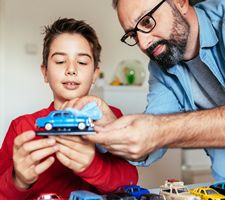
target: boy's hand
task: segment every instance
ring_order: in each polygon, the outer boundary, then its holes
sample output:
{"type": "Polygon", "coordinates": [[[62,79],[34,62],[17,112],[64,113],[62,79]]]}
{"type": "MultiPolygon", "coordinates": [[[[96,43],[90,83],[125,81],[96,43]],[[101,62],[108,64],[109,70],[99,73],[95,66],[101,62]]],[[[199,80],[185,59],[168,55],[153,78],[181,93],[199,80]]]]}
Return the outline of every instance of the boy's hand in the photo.
{"type": "Polygon", "coordinates": [[[95,101],[102,113],[102,119],[99,120],[94,123],[99,126],[103,126],[108,124],[116,119],[116,117],[107,104],[107,103],[100,98],[96,96],[86,96],[78,98],[65,102],[60,109],[70,108],[74,108],[79,110],[81,109],[87,104],[91,102],[95,101]]]}
{"type": "Polygon", "coordinates": [[[53,138],[49,139],[48,138],[36,140],[31,140],[35,137],[35,133],[32,131],[27,131],[16,137],[14,141],[13,157],[14,167],[14,176],[13,176],[16,187],[20,188],[21,189],[26,189],[38,179],[39,174],[43,173],[46,170],[52,165],[55,159],[51,156],[49,156],[57,151],[56,141],[53,138]],[[45,157],[46,159],[42,161],[45,157]]]}
{"type": "Polygon", "coordinates": [[[95,153],[95,144],[85,141],[79,136],[58,136],[60,137],[56,137],[56,142],[57,140],[59,150],[56,154],[58,160],[65,166],[77,173],[84,171],[91,163],[94,157],[95,153]]]}

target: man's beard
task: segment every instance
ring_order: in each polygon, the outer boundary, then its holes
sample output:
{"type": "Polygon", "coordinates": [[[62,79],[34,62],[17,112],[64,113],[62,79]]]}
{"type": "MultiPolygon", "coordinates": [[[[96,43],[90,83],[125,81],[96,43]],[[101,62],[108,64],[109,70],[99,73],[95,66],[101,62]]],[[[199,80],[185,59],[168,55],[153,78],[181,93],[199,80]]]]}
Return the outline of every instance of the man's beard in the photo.
{"type": "Polygon", "coordinates": [[[188,23],[183,17],[178,10],[173,10],[174,21],[171,35],[169,40],[165,40],[165,39],[158,41],[151,45],[146,51],[148,56],[160,66],[163,70],[167,70],[182,60],[183,60],[184,54],[185,52],[190,28],[188,23]],[[153,54],[154,49],[159,45],[165,45],[165,51],[159,55],[155,56],[153,54]]]}

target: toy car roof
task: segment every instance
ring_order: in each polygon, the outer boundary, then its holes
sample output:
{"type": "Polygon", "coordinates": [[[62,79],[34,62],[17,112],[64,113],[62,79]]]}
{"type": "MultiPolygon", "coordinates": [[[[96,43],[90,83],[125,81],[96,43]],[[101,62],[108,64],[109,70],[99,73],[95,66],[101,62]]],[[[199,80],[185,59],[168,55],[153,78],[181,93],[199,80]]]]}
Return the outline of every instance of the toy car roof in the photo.
{"type": "Polygon", "coordinates": [[[172,182],[167,180],[166,182],[165,180],[165,184],[159,187],[162,188],[174,188],[174,187],[178,188],[183,187],[181,188],[185,187],[184,184],[184,182],[180,181],[172,182]]]}

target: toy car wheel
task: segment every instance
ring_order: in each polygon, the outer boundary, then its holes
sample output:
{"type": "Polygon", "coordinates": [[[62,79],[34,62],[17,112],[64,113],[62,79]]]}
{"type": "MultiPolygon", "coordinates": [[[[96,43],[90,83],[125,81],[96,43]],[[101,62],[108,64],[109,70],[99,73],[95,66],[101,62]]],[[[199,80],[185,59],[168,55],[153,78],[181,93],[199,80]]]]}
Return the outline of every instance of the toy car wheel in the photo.
{"type": "Polygon", "coordinates": [[[86,127],[86,125],[82,122],[78,124],[78,129],[80,130],[84,130],[86,127]]]}
{"type": "Polygon", "coordinates": [[[51,123],[46,123],[45,125],[45,129],[48,131],[50,131],[53,127],[51,123]]]}

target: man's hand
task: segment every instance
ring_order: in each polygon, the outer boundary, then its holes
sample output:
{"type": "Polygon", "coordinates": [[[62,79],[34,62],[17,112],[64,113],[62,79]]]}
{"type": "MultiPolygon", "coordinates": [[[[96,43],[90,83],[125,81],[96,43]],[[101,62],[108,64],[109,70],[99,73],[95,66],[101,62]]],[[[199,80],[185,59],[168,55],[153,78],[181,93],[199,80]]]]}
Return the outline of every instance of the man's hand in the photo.
{"type": "Polygon", "coordinates": [[[15,184],[18,188],[22,189],[26,189],[38,179],[39,174],[40,174],[47,170],[53,163],[55,159],[51,156],[50,155],[56,152],[58,148],[55,146],[55,142],[56,143],[54,139],[47,139],[49,138],[44,139],[32,140],[35,136],[35,133],[32,131],[27,131],[16,137],[14,141],[13,157],[14,167],[14,174],[13,176],[15,184]]]}
{"type": "Polygon", "coordinates": [[[59,149],[59,150],[56,154],[58,160],[65,166],[77,173],[84,171],[91,163],[94,157],[95,153],[95,144],[92,143],[88,141],[86,141],[79,136],[57,136],[56,138],[55,136],[59,149]]]}
{"type": "Polygon", "coordinates": [[[107,124],[115,120],[116,118],[116,117],[107,104],[107,103],[103,101],[103,100],[98,97],[94,96],[83,96],[85,97],[78,98],[65,102],[60,109],[70,108],[74,108],[79,110],[81,109],[87,104],[91,102],[95,101],[100,110],[101,110],[102,114],[102,119],[99,120],[95,122],[95,125],[102,125],[102,126],[107,124]]]}
{"type": "Polygon", "coordinates": [[[157,123],[153,123],[154,117],[150,115],[146,115],[136,115],[124,116],[109,124],[104,127],[96,126],[95,128],[98,133],[96,135],[92,135],[82,136],[84,138],[92,142],[100,144],[113,154],[118,155],[130,160],[137,161],[142,160],[151,152],[159,148],[158,144],[160,144],[161,139],[157,137],[157,123]]]}

